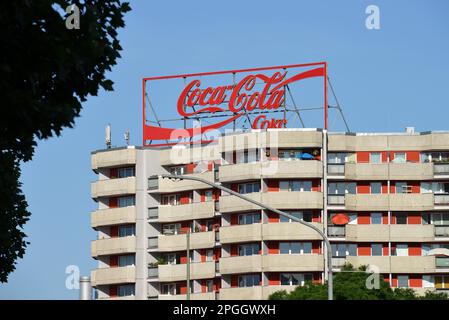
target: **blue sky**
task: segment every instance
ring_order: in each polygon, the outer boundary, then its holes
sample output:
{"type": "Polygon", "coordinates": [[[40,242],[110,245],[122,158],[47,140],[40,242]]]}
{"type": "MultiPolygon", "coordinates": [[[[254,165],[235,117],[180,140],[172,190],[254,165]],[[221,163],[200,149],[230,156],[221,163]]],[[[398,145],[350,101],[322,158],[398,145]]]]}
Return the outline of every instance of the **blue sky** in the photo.
{"type": "Polygon", "coordinates": [[[449,130],[447,95],[449,76],[449,1],[354,1],[229,1],[224,2],[207,1],[131,1],[132,10],[126,17],[126,28],[120,31],[122,57],[109,76],[115,82],[115,92],[101,92],[98,97],[92,97],[86,102],[74,128],[64,130],[62,136],[39,143],[33,161],[23,164],[22,180],[32,216],[25,229],[31,243],[24,258],[18,262],[17,269],[11,276],[8,284],[0,284],[0,299],[76,299],[79,292],[65,288],[65,268],[69,265],[78,265],[82,274],[87,275],[95,266],[95,261],[90,258],[90,241],[96,237],[89,225],[90,213],[96,206],[90,198],[90,183],[96,178],[90,169],[90,151],[104,147],[104,125],[112,123],[113,145],[124,145],[122,135],[128,128],[131,132],[131,143],[141,144],[141,79],[149,76],[324,61],[329,62],[329,73],[352,131],[403,131],[406,126],[415,126],[418,131],[435,130],[449,130]],[[372,3],[380,8],[381,30],[368,30],[365,26],[365,8],[372,3]]]}

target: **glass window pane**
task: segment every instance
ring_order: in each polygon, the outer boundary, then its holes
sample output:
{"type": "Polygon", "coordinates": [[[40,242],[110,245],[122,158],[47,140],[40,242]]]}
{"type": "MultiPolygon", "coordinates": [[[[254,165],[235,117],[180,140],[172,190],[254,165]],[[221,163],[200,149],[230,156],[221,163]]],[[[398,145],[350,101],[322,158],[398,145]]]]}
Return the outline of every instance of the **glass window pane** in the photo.
{"type": "Polygon", "coordinates": [[[371,153],[370,156],[370,163],[381,163],[381,154],[379,153],[371,153]]]}
{"type": "Polygon", "coordinates": [[[291,253],[293,254],[297,254],[301,253],[301,243],[297,242],[291,242],[290,245],[291,253]]]}
{"type": "Polygon", "coordinates": [[[290,244],[286,242],[281,242],[279,245],[280,253],[283,254],[289,254],[290,246],[290,244]]]}
{"type": "Polygon", "coordinates": [[[372,250],[371,255],[374,256],[382,256],[382,244],[372,244],[371,247],[371,252],[372,250]]]}
{"type": "Polygon", "coordinates": [[[294,285],[300,285],[302,281],[303,278],[301,274],[296,273],[292,273],[294,274],[291,274],[291,284],[294,285]]]}
{"type": "Polygon", "coordinates": [[[255,183],[253,187],[253,192],[259,192],[260,190],[260,183],[258,182],[259,183],[255,183]]]}
{"type": "Polygon", "coordinates": [[[313,214],[310,212],[304,212],[303,215],[303,220],[306,222],[312,222],[312,218],[313,214]]]}
{"type": "Polygon", "coordinates": [[[291,191],[300,191],[301,187],[301,185],[299,181],[292,181],[291,184],[291,191]]]}
{"type": "Polygon", "coordinates": [[[280,222],[289,222],[290,220],[290,219],[282,215],[280,215],[280,222]]]}
{"type": "Polygon", "coordinates": [[[381,224],[382,222],[382,214],[380,213],[371,213],[371,224],[381,224]]]}
{"type": "Polygon", "coordinates": [[[303,252],[304,254],[308,254],[312,253],[312,243],[310,242],[304,242],[303,245],[303,252]]]}
{"type": "Polygon", "coordinates": [[[398,287],[401,288],[407,288],[408,286],[408,276],[406,275],[399,275],[397,276],[398,280],[398,287]]]}
{"type": "Polygon", "coordinates": [[[305,191],[310,192],[312,189],[312,182],[310,181],[304,181],[303,184],[303,191],[305,191]]]}
{"type": "Polygon", "coordinates": [[[379,182],[371,182],[371,194],[380,194],[381,192],[381,183],[379,182]]]}
{"type": "Polygon", "coordinates": [[[281,281],[281,285],[290,285],[290,279],[289,274],[281,273],[280,279],[281,281]]]}

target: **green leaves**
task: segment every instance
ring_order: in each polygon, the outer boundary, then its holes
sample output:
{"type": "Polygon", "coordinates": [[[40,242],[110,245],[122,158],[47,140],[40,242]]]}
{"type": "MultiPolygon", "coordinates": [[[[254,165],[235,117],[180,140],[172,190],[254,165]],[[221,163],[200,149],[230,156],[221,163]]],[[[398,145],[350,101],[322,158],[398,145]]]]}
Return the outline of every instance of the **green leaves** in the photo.
{"type": "MultiPolygon", "coordinates": [[[[334,273],[334,299],[337,300],[425,300],[445,300],[449,297],[444,293],[439,293],[427,291],[424,296],[418,296],[413,289],[397,288],[393,290],[390,288],[388,282],[384,281],[383,276],[380,274],[379,289],[368,289],[366,285],[367,278],[373,274],[365,272],[367,266],[361,266],[356,269],[350,264],[347,264],[342,267],[341,272],[334,273]]],[[[327,300],[327,284],[319,284],[307,283],[303,286],[298,286],[292,292],[288,293],[284,290],[272,293],[269,298],[271,300],[327,300]]]]}
{"type": "Polygon", "coordinates": [[[23,240],[26,236],[19,230],[24,224],[23,217],[27,216],[25,199],[20,189],[19,178],[19,162],[31,160],[36,144],[36,140],[59,136],[64,128],[73,127],[75,118],[79,116],[84,101],[90,96],[97,95],[100,86],[106,90],[113,90],[113,82],[106,78],[106,73],[116,64],[121,49],[117,35],[117,29],[124,26],[124,14],[130,10],[129,4],[116,0],[43,0],[39,1],[16,0],[0,2],[0,79],[1,105],[0,128],[0,147],[1,157],[6,157],[1,169],[4,174],[12,174],[9,179],[0,179],[0,224],[9,235],[0,235],[0,281],[6,281],[6,275],[14,269],[15,260],[23,254],[25,246],[23,240]],[[65,20],[69,15],[64,11],[66,7],[73,4],[80,8],[80,29],[66,29],[65,20]],[[10,193],[8,197],[3,195],[10,193]]]}

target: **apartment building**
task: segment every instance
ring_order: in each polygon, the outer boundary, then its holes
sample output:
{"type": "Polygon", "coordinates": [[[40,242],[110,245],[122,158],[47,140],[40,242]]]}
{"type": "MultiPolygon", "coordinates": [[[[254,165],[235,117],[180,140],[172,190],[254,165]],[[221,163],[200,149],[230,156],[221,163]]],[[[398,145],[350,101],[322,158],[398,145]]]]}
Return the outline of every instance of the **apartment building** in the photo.
{"type": "Polygon", "coordinates": [[[98,175],[98,180],[92,183],[92,197],[98,204],[98,209],[91,214],[91,225],[98,233],[98,239],[92,242],[92,255],[98,262],[98,268],[92,271],[92,283],[99,299],[186,299],[189,286],[189,299],[267,299],[270,294],[281,289],[290,290],[309,281],[321,284],[326,278],[326,257],[322,238],[314,230],[197,181],[149,178],[160,173],[195,176],[214,182],[312,223],[328,234],[332,244],[334,271],[338,272],[343,264],[368,265],[394,287],[409,287],[421,292],[428,290],[449,290],[449,133],[439,132],[407,133],[329,133],[319,129],[266,129],[221,136],[217,141],[201,145],[156,148],[128,147],[99,150],[92,153],[92,168],[98,175]],[[191,282],[187,287],[188,274],[191,282]]]}

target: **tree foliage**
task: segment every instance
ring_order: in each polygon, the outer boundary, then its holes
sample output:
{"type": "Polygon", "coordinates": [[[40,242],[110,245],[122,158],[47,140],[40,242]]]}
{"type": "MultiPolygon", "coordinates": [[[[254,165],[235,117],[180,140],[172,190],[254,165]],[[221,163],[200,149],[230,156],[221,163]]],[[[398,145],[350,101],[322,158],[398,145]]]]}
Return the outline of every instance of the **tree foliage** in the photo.
{"type": "Polygon", "coordinates": [[[2,233],[0,237],[0,281],[7,281],[8,274],[14,270],[16,259],[23,256],[26,244],[25,235],[21,230],[30,214],[27,210],[27,204],[20,188],[20,162],[31,160],[37,140],[59,135],[64,127],[73,127],[75,118],[79,116],[84,101],[91,95],[97,95],[99,89],[112,90],[112,81],[106,78],[106,74],[117,61],[121,49],[117,36],[117,29],[124,27],[124,14],[131,9],[127,3],[123,3],[119,0],[43,0],[37,1],[16,0],[0,2],[0,89],[2,93],[2,114],[0,118],[0,174],[0,226],[2,233]],[[73,13],[64,11],[70,5],[76,5],[80,11],[80,29],[66,29],[66,19],[73,13]]]}
{"type": "MultiPolygon", "coordinates": [[[[348,264],[342,267],[342,271],[335,274],[333,279],[334,283],[334,299],[337,300],[444,300],[448,299],[447,294],[435,292],[427,291],[424,296],[419,296],[413,289],[405,288],[401,288],[391,289],[388,283],[384,279],[380,274],[379,289],[368,289],[366,285],[368,277],[373,274],[366,272],[366,267],[362,266],[356,269],[352,265],[348,264]]],[[[270,300],[327,300],[327,284],[316,284],[308,282],[303,286],[299,286],[289,293],[284,290],[275,292],[269,296],[270,300]]]]}

